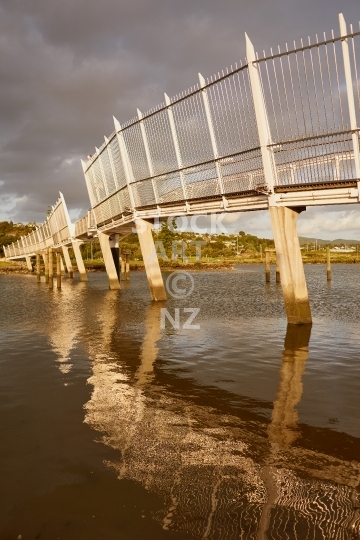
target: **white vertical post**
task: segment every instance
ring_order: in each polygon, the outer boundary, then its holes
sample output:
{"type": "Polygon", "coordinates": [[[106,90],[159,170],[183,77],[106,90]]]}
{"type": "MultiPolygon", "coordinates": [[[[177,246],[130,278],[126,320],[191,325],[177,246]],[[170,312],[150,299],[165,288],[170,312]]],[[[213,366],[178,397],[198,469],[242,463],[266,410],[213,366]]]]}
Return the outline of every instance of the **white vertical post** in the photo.
{"type": "Polygon", "coordinates": [[[202,89],[201,93],[202,95],[208,127],[214,156],[217,175],[218,177],[220,192],[223,197],[224,208],[227,206],[226,200],[224,196],[224,188],[219,164],[217,160],[219,156],[215,134],[210,107],[209,101],[206,89],[206,83],[204,78],[199,72],[198,74],[200,86],[202,89]]]}
{"type": "MultiPolygon", "coordinates": [[[[150,176],[153,177],[154,175],[154,171],[149,147],[145,128],[144,123],[142,119],[143,117],[141,112],[138,108],[137,110],[137,114],[140,122],[140,127],[143,141],[147,160],[150,176]]],[[[155,201],[158,206],[158,202],[159,204],[158,196],[154,180],[152,179],[152,185],[154,193],[155,201]]]]}
{"type": "Polygon", "coordinates": [[[64,196],[63,196],[62,192],[59,192],[60,197],[62,204],[64,214],[68,229],[70,238],[71,237],[73,237],[75,233],[75,224],[72,223],[70,217],[65,200],[64,196]]]}
{"type": "MultiPolygon", "coordinates": [[[[272,195],[276,184],[276,170],[272,148],[268,146],[272,144],[271,134],[266,109],[265,102],[262,90],[259,72],[254,47],[246,33],[246,53],[252,94],[256,118],[262,157],[265,177],[265,181],[272,195]]],[[[270,196],[269,204],[271,207],[272,203],[270,196]]]]}
{"type": "Polygon", "coordinates": [[[89,180],[87,176],[86,170],[87,170],[86,164],[82,159],[81,162],[84,175],[86,185],[90,201],[92,209],[97,203],[96,198],[96,194],[93,192],[92,187],[89,180]]]}
{"type": "MultiPolygon", "coordinates": [[[[177,162],[178,168],[181,169],[183,165],[181,155],[179,143],[177,135],[175,122],[173,113],[171,105],[171,101],[168,95],[165,93],[164,95],[165,99],[165,103],[167,107],[168,117],[174,145],[177,162]]],[[[184,199],[186,204],[188,210],[188,204],[186,200],[187,198],[183,172],[180,170],[180,177],[183,193],[184,199]]]]}
{"type": "MultiPolygon", "coordinates": [[[[352,136],[354,155],[355,168],[358,188],[358,197],[360,201],[360,165],[359,142],[359,133],[356,131],[358,127],[356,117],[352,78],[351,67],[349,52],[348,40],[345,37],[341,40],[342,44],[342,49],[346,84],[348,105],[349,109],[350,125],[351,130],[353,131],[352,136]]],[[[342,13],[339,14],[340,36],[342,37],[347,35],[347,31],[346,22],[342,13]]]]}
{"type": "Polygon", "coordinates": [[[340,168],[339,157],[337,154],[334,158],[334,179],[336,180],[340,180],[340,168]]]}
{"type": "Polygon", "coordinates": [[[133,177],[130,161],[128,157],[125,143],[120,123],[115,117],[113,117],[117,138],[120,153],[123,165],[125,177],[128,189],[131,204],[132,208],[135,212],[136,207],[133,193],[131,184],[133,177]]]}

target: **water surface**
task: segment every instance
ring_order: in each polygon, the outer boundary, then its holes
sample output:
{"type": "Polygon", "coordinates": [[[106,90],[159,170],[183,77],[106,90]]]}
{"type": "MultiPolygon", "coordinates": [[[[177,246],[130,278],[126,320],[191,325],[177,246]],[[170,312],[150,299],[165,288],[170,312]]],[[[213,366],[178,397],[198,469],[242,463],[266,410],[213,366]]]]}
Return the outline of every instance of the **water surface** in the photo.
{"type": "Polygon", "coordinates": [[[258,265],[238,266],[234,272],[194,272],[195,291],[186,299],[151,303],[144,273],[134,272],[121,291],[109,291],[105,273],[90,274],[88,284],[64,279],[62,291],[49,291],[43,282],[38,286],[33,276],[0,276],[1,309],[0,314],[0,539],[64,538],[69,539],[207,538],[212,539],[343,539],[360,537],[360,422],[358,410],[360,402],[359,271],[358,265],[334,265],[332,283],[327,285],[324,265],[305,266],[313,316],[313,327],[287,327],[280,285],[264,283],[264,268],[258,265]],[[160,312],[165,306],[171,314],[188,307],[200,309],[194,322],[201,327],[195,330],[160,328],[160,312]]]}

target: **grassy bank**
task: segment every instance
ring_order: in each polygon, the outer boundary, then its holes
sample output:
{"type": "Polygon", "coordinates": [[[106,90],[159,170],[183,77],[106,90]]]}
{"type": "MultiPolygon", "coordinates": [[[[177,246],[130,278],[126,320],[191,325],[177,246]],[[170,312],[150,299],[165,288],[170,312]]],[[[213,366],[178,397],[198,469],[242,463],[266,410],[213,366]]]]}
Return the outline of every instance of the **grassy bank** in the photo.
{"type": "MultiPolygon", "coordinates": [[[[237,264],[265,264],[265,257],[258,254],[250,253],[252,254],[244,254],[238,257],[228,258],[205,258],[201,261],[197,261],[195,257],[188,258],[187,262],[178,261],[174,262],[164,262],[160,260],[160,266],[163,271],[172,271],[178,269],[182,269],[191,271],[208,270],[231,270],[237,264]]],[[[0,261],[0,274],[22,274],[33,273],[27,269],[25,262],[11,261],[0,261]]],[[[339,253],[333,252],[331,255],[331,264],[358,264],[360,261],[356,253],[339,253]]],[[[326,264],[326,251],[320,251],[317,252],[313,251],[306,252],[302,251],[302,257],[304,264],[326,264]]],[[[96,260],[85,260],[84,263],[88,272],[106,271],[104,263],[100,258],[96,260]]],[[[132,271],[139,270],[144,270],[144,262],[136,259],[129,262],[132,271]]],[[[275,253],[271,253],[271,263],[274,264],[276,260],[275,253]]],[[[44,273],[44,268],[42,264],[40,273],[44,273]]],[[[76,268],[75,260],[73,261],[74,270],[76,268]]]]}

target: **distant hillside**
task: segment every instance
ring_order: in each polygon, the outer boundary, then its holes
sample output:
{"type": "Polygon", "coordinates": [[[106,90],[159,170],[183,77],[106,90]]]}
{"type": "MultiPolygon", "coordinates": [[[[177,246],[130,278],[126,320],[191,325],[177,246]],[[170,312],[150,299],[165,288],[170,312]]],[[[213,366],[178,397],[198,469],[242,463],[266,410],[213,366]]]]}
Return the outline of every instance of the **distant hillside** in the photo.
{"type": "Polygon", "coordinates": [[[304,237],[299,236],[300,245],[313,244],[315,244],[315,242],[319,245],[327,244],[328,245],[335,245],[333,246],[340,245],[359,245],[360,241],[358,240],[343,239],[327,240],[304,237]]]}
{"type": "Polygon", "coordinates": [[[15,224],[12,222],[4,221],[0,223],[0,256],[4,256],[3,246],[5,246],[17,241],[20,237],[29,233],[35,228],[35,224],[30,223],[26,225],[19,223],[15,224]]]}

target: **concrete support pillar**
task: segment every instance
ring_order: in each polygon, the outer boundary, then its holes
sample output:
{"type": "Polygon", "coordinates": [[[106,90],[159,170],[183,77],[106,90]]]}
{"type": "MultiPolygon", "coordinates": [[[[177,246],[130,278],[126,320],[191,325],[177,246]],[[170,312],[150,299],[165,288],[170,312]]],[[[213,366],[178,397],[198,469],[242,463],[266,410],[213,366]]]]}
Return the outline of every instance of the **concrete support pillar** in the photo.
{"type": "Polygon", "coordinates": [[[49,270],[49,288],[52,289],[53,289],[53,275],[54,271],[53,264],[53,252],[52,248],[48,248],[48,252],[49,270]]]}
{"type": "Polygon", "coordinates": [[[125,280],[126,279],[125,270],[125,255],[126,254],[122,253],[121,258],[121,280],[125,280]]]}
{"type": "Polygon", "coordinates": [[[29,271],[32,271],[33,269],[31,262],[31,258],[30,256],[26,256],[25,258],[26,260],[26,264],[29,271]]]}
{"type": "Polygon", "coordinates": [[[60,263],[61,275],[65,275],[65,269],[63,260],[60,252],[59,251],[60,257],[60,263]]]}
{"type": "Polygon", "coordinates": [[[57,289],[61,289],[61,256],[60,252],[56,252],[56,264],[57,282],[57,289]]]}
{"type": "Polygon", "coordinates": [[[281,279],[280,278],[280,270],[278,262],[278,258],[276,255],[276,283],[280,283],[281,279]]]}
{"type": "Polygon", "coordinates": [[[305,210],[304,206],[292,208],[274,206],[269,208],[276,250],[280,272],[283,293],[288,323],[291,324],[307,324],[312,322],[310,307],[301,253],[296,226],[298,216],[301,211],[305,210]]]}
{"type": "Polygon", "coordinates": [[[77,266],[80,276],[80,280],[83,281],[88,281],[88,280],[84,264],[80,250],[80,242],[74,241],[72,244],[77,266]]]}
{"type": "Polygon", "coordinates": [[[48,250],[46,250],[42,255],[44,263],[45,281],[47,284],[49,281],[49,263],[48,254],[48,250]]]}
{"type": "Polygon", "coordinates": [[[266,282],[269,283],[270,283],[270,270],[271,272],[270,262],[271,254],[269,250],[265,250],[265,267],[266,273],[265,271],[266,277],[266,282]]]}
{"type": "Polygon", "coordinates": [[[331,271],[330,252],[330,248],[327,248],[327,281],[331,281],[332,278],[331,271]]]}
{"type": "Polygon", "coordinates": [[[69,278],[73,279],[73,272],[74,272],[70,257],[69,252],[69,248],[66,246],[62,246],[63,253],[65,261],[65,264],[68,271],[69,278]]]}
{"type": "MultiPolygon", "coordinates": [[[[112,248],[110,242],[109,235],[98,231],[98,236],[101,249],[105,266],[109,281],[109,286],[111,290],[120,289],[120,284],[118,275],[118,271],[115,264],[112,248]]],[[[117,256],[119,261],[119,254],[118,256],[117,256]]]]}
{"type": "Polygon", "coordinates": [[[125,271],[126,269],[126,280],[129,281],[130,279],[130,255],[128,252],[125,256],[126,266],[125,271]]]}
{"type": "Polygon", "coordinates": [[[116,270],[118,281],[120,281],[120,263],[119,259],[120,255],[119,250],[119,234],[115,233],[109,237],[109,243],[114,263],[116,270]]]}
{"type": "Polygon", "coordinates": [[[135,224],[139,239],[140,246],[145,268],[150,290],[153,300],[165,300],[167,299],[163,280],[158,260],[156,253],[154,241],[152,235],[152,227],[150,223],[142,219],[139,218],[135,220],[135,224]]]}
{"type": "Polygon", "coordinates": [[[40,258],[40,253],[36,254],[36,270],[37,282],[40,283],[41,279],[40,259],[40,258]]]}

